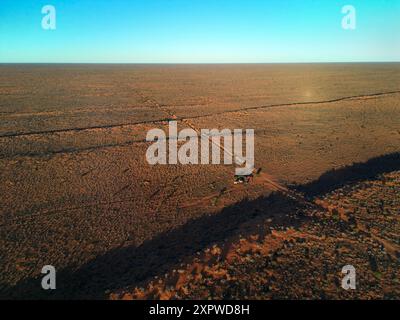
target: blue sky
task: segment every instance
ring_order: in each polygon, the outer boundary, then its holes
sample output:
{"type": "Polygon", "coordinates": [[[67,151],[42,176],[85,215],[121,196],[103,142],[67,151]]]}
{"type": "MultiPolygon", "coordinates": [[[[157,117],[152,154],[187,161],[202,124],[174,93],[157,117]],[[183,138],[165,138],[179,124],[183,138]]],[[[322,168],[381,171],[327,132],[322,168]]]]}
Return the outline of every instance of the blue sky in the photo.
{"type": "Polygon", "coordinates": [[[400,61],[400,0],[212,0],[44,0],[0,0],[0,62],[17,62],[146,63],[230,63],[368,61],[400,61]],[[41,29],[42,7],[48,4],[54,5],[57,11],[57,29],[50,31],[41,29]],[[341,8],[349,3],[357,9],[357,26],[355,30],[344,30],[341,26],[342,17],[341,8]]]}

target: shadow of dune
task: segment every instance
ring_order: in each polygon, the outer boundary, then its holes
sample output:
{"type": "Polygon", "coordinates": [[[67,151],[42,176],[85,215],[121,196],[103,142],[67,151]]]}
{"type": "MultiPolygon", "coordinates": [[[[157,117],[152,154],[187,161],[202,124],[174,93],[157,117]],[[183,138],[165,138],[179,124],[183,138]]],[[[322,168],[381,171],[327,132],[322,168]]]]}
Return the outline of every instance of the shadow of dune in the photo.
{"type": "Polygon", "coordinates": [[[6,288],[0,291],[0,298],[17,298],[28,299],[33,297],[37,299],[100,299],[105,298],[105,291],[122,288],[128,286],[136,286],[153,277],[165,274],[170,268],[178,266],[181,261],[194,255],[199,251],[215,243],[221,243],[226,239],[232,236],[239,227],[242,235],[257,233],[253,224],[243,228],[243,224],[256,218],[275,217],[276,224],[283,225],[294,225],[285,217],[285,213],[293,212],[300,205],[277,192],[266,197],[261,197],[254,200],[244,200],[231,206],[223,208],[219,213],[205,216],[188,222],[184,225],[170,231],[158,235],[137,247],[131,246],[116,248],[98,257],[84,265],[77,270],[65,269],[57,271],[57,289],[52,291],[45,291],[41,289],[41,278],[29,279],[20,282],[14,287],[6,288]]]}
{"type": "Polygon", "coordinates": [[[303,193],[305,197],[312,198],[326,194],[330,192],[348,185],[351,185],[364,180],[373,179],[377,178],[379,175],[393,171],[400,170],[400,153],[397,152],[370,159],[366,162],[362,163],[358,163],[338,169],[331,170],[321,175],[319,179],[303,185],[295,186],[294,189],[303,193]]]}
{"type": "MultiPolygon", "coordinates": [[[[295,201],[280,193],[273,193],[269,195],[253,200],[244,200],[231,206],[223,208],[219,213],[207,214],[172,230],[158,235],[138,246],[126,246],[113,249],[87,263],[76,270],[69,268],[57,271],[57,290],[45,291],[41,289],[41,278],[32,278],[21,281],[15,286],[0,289],[0,299],[7,299],[102,299],[106,297],[106,291],[118,289],[128,286],[140,286],[152,277],[162,275],[172,268],[179,268],[179,264],[188,258],[192,257],[199,251],[213,244],[222,243],[225,239],[235,236],[239,229],[241,235],[245,237],[263,231],[258,228],[256,223],[249,223],[270,217],[274,217],[274,225],[285,226],[294,226],[304,222],[307,218],[302,216],[295,218],[289,216],[306,208],[305,204],[295,201]]],[[[333,170],[324,174],[316,181],[296,188],[309,197],[318,196],[353,182],[374,178],[380,174],[391,171],[400,170],[400,153],[394,153],[370,160],[365,163],[359,163],[337,170],[333,170]]]]}

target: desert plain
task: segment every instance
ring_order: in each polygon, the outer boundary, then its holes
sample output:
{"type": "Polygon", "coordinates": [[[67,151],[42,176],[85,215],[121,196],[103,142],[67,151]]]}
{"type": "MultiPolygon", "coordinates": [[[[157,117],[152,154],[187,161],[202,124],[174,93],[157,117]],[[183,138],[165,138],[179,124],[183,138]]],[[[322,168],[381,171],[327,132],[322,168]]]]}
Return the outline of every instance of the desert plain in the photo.
{"type": "Polygon", "coordinates": [[[333,64],[180,65],[5,65],[0,65],[0,297],[4,299],[359,299],[400,299],[400,63],[333,64]],[[145,157],[147,148],[146,133],[153,128],[166,129],[170,120],[178,121],[178,127],[255,129],[255,165],[258,170],[250,184],[234,185],[234,165],[149,165],[145,157]],[[41,268],[51,264],[57,269],[57,290],[44,291],[41,286],[41,268]],[[357,271],[357,290],[344,290],[341,285],[344,265],[353,265],[357,271]]]}

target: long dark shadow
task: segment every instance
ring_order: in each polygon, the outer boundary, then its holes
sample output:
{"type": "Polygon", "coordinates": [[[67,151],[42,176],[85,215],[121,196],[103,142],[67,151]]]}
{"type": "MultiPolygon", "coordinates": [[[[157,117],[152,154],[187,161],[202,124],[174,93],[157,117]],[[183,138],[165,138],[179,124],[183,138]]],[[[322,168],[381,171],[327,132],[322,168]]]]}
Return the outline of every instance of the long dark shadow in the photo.
{"type": "MultiPolygon", "coordinates": [[[[274,217],[274,224],[281,226],[294,226],[307,221],[308,217],[294,218],[285,216],[305,209],[305,205],[287,197],[280,193],[274,193],[270,195],[253,200],[245,200],[223,209],[218,213],[205,214],[200,218],[191,221],[169,232],[162,233],[138,246],[127,246],[114,249],[90,261],[76,270],[69,268],[57,271],[57,289],[50,292],[41,289],[41,278],[32,278],[21,281],[16,286],[8,287],[0,286],[0,299],[20,298],[53,299],[102,299],[106,297],[106,291],[132,286],[140,286],[155,275],[162,275],[173,267],[177,267],[183,260],[191,257],[201,250],[213,244],[221,243],[226,239],[235,235],[240,227],[241,235],[245,236],[260,232],[253,223],[243,230],[243,225],[256,219],[274,217]]],[[[368,179],[372,179],[383,173],[400,170],[400,153],[394,153],[349,166],[342,169],[328,171],[316,181],[296,188],[309,197],[318,196],[336,189],[350,183],[368,179]]]]}
{"type": "MultiPolygon", "coordinates": [[[[41,289],[41,278],[29,279],[20,282],[16,286],[0,289],[0,298],[45,299],[103,299],[106,295],[106,291],[131,286],[141,285],[147,280],[157,275],[162,275],[172,268],[177,266],[185,258],[189,258],[201,250],[213,244],[220,243],[235,234],[239,227],[255,218],[275,217],[275,224],[292,226],[297,222],[288,220],[285,213],[296,212],[301,205],[279,193],[275,193],[252,201],[245,200],[223,209],[217,214],[207,214],[169,232],[162,233],[137,247],[131,246],[117,248],[106,253],[85,264],[77,270],[65,269],[57,271],[57,289],[53,291],[45,291],[41,289]]],[[[246,230],[241,230],[241,234],[245,236],[258,231],[252,227],[246,230]]]]}
{"type": "Polygon", "coordinates": [[[306,197],[311,198],[318,197],[345,186],[351,185],[364,180],[374,179],[380,175],[386,173],[398,170],[400,170],[400,153],[398,152],[370,159],[366,162],[362,163],[358,163],[338,169],[334,169],[326,172],[317,180],[304,185],[295,186],[294,189],[303,193],[306,197]]]}

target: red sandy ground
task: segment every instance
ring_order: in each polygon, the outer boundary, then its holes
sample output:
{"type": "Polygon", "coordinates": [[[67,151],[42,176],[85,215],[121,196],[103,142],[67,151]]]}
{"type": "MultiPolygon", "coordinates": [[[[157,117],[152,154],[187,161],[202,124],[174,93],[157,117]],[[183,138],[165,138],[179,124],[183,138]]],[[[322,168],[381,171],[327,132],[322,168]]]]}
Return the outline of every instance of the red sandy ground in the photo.
{"type": "MultiPolygon", "coordinates": [[[[376,176],[364,178],[366,184],[376,180],[377,186],[363,189],[346,190],[336,199],[331,189],[309,197],[313,205],[280,194],[270,197],[275,188],[259,176],[251,185],[233,186],[233,166],[150,166],[144,157],[149,144],[144,141],[148,129],[166,128],[168,119],[178,119],[180,129],[186,128],[188,121],[198,128],[253,128],[256,134],[256,165],[270,179],[285,187],[295,186],[310,192],[320,187],[308,186],[331,171],[400,152],[400,64],[328,64],[322,65],[103,66],[62,65],[48,66],[0,66],[0,298],[94,298],[123,297],[125,293],[134,297],[220,297],[300,298],[323,297],[398,297],[398,260],[394,260],[399,240],[397,171],[399,162],[394,159],[383,165],[383,174],[394,173],[392,193],[376,176]],[[337,284],[344,263],[354,264],[359,272],[359,291],[344,293],[337,284]],[[57,268],[57,292],[44,292],[40,287],[41,267],[50,264],[57,268]],[[159,286],[160,293],[152,293],[151,286],[159,286]],[[369,203],[375,191],[376,203],[369,203]]],[[[353,188],[354,181],[342,180],[346,186],[353,188]]]]}
{"type": "Polygon", "coordinates": [[[315,206],[307,208],[293,202],[291,207],[284,211],[285,219],[281,217],[284,199],[279,198],[273,208],[265,208],[271,212],[271,218],[255,219],[250,223],[241,227],[253,232],[247,237],[240,236],[240,229],[235,237],[209,247],[200,252],[196,256],[160,277],[156,277],[139,287],[117,291],[109,295],[111,299],[346,299],[398,299],[400,295],[400,232],[400,200],[398,196],[400,189],[400,171],[391,173],[383,175],[376,180],[363,181],[345,189],[339,189],[320,199],[315,199],[315,206]],[[347,264],[354,265],[357,273],[357,289],[348,291],[341,289],[342,274],[340,269],[347,264]],[[274,218],[275,210],[278,218],[274,218]]]}

